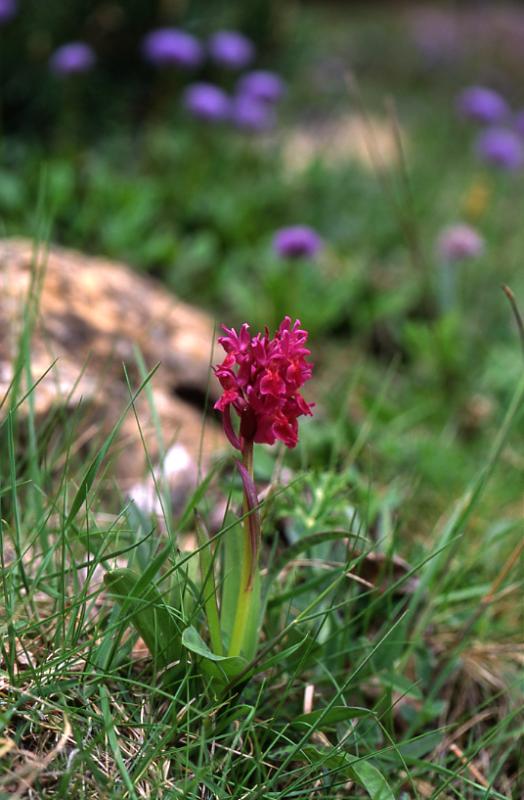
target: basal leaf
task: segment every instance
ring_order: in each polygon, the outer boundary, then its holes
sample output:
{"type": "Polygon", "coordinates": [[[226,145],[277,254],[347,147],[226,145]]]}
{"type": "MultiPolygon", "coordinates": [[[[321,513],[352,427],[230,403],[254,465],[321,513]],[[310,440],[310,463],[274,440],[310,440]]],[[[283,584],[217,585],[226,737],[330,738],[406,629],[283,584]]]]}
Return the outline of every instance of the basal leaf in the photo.
{"type": "MultiPolygon", "coordinates": [[[[236,605],[241,583],[241,572],[243,541],[243,530],[240,522],[225,533],[221,540],[224,557],[224,564],[222,580],[221,624],[224,644],[227,650],[229,644],[234,620],[236,605]]],[[[226,523],[232,522],[229,514],[226,523]]]]}
{"type": "Polygon", "coordinates": [[[180,631],[172,615],[155,585],[151,580],[145,585],[141,577],[130,569],[124,568],[110,571],[104,577],[104,581],[108,589],[122,607],[122,615],[128,617],[142,638],[159,666],[164,666],[180,658],[181,648],[180,631]]]}
{"type": "Polygon", "coordinates": [[[396,800],[391,788],[383,775],[369,760],[338,751],[323,751],[311,746],[306,746],[301,750],[311,763],[321,763],[327,767],[345,774],[352,780],[366,790],[371,800],[396,800]]]}
{"type": "Polygon", "coordinates": [[[193,626],[189,626],[182,632],[182,645],[191,652],[200,657],[202,669],[212,678],[222,683],[229,683],[246,670],[248,664],[247,660],[239,656],[223,656],[213,653],[197,631],[193,626]]]}

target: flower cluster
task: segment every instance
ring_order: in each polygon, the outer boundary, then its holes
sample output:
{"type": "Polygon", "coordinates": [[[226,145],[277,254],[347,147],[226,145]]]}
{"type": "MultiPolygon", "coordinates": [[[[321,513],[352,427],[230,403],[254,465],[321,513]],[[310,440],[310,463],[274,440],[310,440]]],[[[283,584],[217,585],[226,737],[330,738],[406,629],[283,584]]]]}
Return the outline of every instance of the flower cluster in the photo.
{"type": "Polygon", "coordinates": [[[499,123],[509,116],[509,107],[505,99],[497,92],[487,87],[479,86],[471,86],[462,91],[457,100],[457,108],[460,114],[465,117],[478,122],[488,124],[499,123]]]}
{"type": "Polygon", "coordinates": [[[314,258],[318,253],[322,247],[322,240],[315,230],[305,225],[296,225],[280,229],[276,232],[273,238],[273,250],[282,258],[314,258]]]}
{"type": "MultiPolygon", "coordinates": [[[[277,74],[266,70],[254,70],[241,76],[237,81],[232,94],[228,94],[221,87],[205,82],[189,84],[183,97],[183,103],[186,109],[193,117],[210,122],[229,122],[238,129],[254,133],[259,133],[269,130],[275,126],[276,120],[275,108],[285,93],[285,84],[277,74]]],[[[253,59],[255,52],[253,44],[239,33],[231,31],[220,31],[210,39],[210,55],[214,63],[230,70],[243,68],[253,59]]]]}
{"type": "Polygon", "coordinates": [[[524,164],[524,145],[523,141],[524,127],[524,111],[513,114],[507,100],[497,92],[487,87],[479,86],[472,86],[463,90],[457,99],[457,109],[461,116],[480,124],[489,126],[477,136],[475,147],[477,155],[485,162],[500,169],[508,171],[518,171],[524,164]]]}
{"type": "Polygon", "coordinates": [[[0,0],[0,24],[7,22],[12,19],[16,15],[17,11],[17,5],[16,0],[0,0]]]}
{"type": "Polygon", "coordinates": [[[285,93],[285,85],[281,78],[273,72],[266,70],[255,70],[244,75],[239,81],[237,85],[237,93],[241,95],[245,95],[264,103],[277,103],[285,93]]]}
{"type": "Polygon", "coordinates": [[[312,415],[312,404],[307,403],[298,390],[312,377],[312,366],[306,359],[310,352],[306,345],[308,333],[300,327],[300,320],[292,324],[290,317],[285,317],[272,339],[267,330],[252,337],[247,322],[238,331],[222,327],[226,334],[218,338],[226,353],[224,361],[213,369],[224,391],[214,407],[223,413],[224,431],[235,448],[241,450],[252,442],[272,444],[278,439],[292,449],[298,442],[298,418],[303,415],[312,415]],[[235,433],[231,419],[231,406],[236,411],[240,419],[239,435],[235,433]]]}
{"type": "Polygon", "coordinates": [[[156,67],[175,66],[188,69],[196,68],[201,64],[204,58],[204,50],[197,38],[184,31],[176,28],[161,28],[152,31],[143,39],[142,50],[144,58],[156,67]]]}
{"type": "MultiPolygon", "coordinates": [[[[285,93],[285,84],[277,74],[267,70],[254,70],[239,77],[231,95],[217,85],[204,81],[197,81],[188,85],[182,95],[182,105],[193,118],[210,123],[228,122],[240,130],[259,134],[274,127],[276,122],[275,106],[285,93]]],[[[235,71],[244,69],[255,59],[256,51],[254,43],[240,32],[228,30],[216,31],[205,44],[190,33],[179,28],[165,27],[150,31],[143,39],[141,49],[143,58],[157,70],[174,69],[193,72],[203,66],[207,58],[214,64],[226,70],[235,71]]],[[[49,63],[51,71],[56,75],[63,77],[90,71],[96,63],[96,54],[90,46],[83,42],[70,42],[59,47],[51,56],[49,63]]],[[[0,22],[14,12],[14,0],[0,0],[0,22]]]]}
{"type": "Polygon", "coordinates": [[[477,151],[481,158],[488,163],[504,170],[513,171],[520,169],[524,162],[524,148],[520,136],[512,130],[507,128],[491,127],[481,133],[478,138],[476,145],[477,151]]]}
{"type": "Polygon", "coordinates": [[[205,82],[191,83],[186,89],[183,96],[183,103],[185,108],[196,118],[213,122],[218,122],[228,120],[230,113],[230,102],[225,92],[217,86],[205,82]]]}
{"type": "Polygon", "coordinates": [[[444,229],[440,235],[437,244],[438,253],[442,260],[449,262],[454,262],[477,258],[484,252],[484,240],[476,230],[467,224],[462,223],[458,223],[444,229]]]}
{"type": "Polygon", "coordinates": [[[253,60],[255,53],[255,49],[253,43],[245,36],[241,32],[225,30],[217,32],[211,36],[208,46],[210,55],[213,61],[221,66],[230,69],[241,69],[245,67],[253,60]]]}
{"type": "Polygon", "coordinates": [[[71,42],[60,47],[52,54],[49,64],[51,71],[58,75],[68,75],[85,73],[90,71],[96,62],[96,57],[91,47],[83,42],[71,42]]]}

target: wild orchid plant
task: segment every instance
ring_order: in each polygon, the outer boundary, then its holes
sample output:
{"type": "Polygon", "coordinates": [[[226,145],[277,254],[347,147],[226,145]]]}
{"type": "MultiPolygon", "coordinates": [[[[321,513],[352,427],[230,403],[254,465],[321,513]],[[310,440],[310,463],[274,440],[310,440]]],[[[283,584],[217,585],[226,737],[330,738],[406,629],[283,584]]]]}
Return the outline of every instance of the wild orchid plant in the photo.
{"type": "Polygon", "coordinates": [[[238,334],[234,329],[223,328],[226,334],[218,339],[227,354],[224,360],[214,371],[224,391],[214,407],[222,412],[224,430],[233,447],[240,451],[242,460],[236,462],[242,481],[244,493],[244,536],[240,590],[237,601],[229,651],[229,656],[250,655],[246,639],[250,639],[248,625],[253,607],[260,604],[255,594],[258,590],[257,569],[261,534],[256,491],[253,476],[253,448],[255,443],[273,444],[279,439],[289,448],[295,447],[298,440],[298,418],[303,415],[312,415],[312,406],[305,401],[299,390],[312,375],[312,366],[306,359],[310,352],[305,345],[308,334],[301,328],[298,320],[292,325],[290,318],[286,317],[271,340],[268,330],[251,337],[248,323],[243,324],[238,334]],[[239,420],[238,431],[235,431],[231,415],[233,409],[239,420]]]}
{"type": "Polygon", "coordinates": [[[220,684],[229,683],[240,675],[248,674],[257,650],[262,613],[261,586],[259,567],[261,532],[258,500],[253,471],[254,444],[274,444],[278,439],[291,449],[298,443],[298,417],[312,414],[312,405],[299,393],[302,387],[312,376],[312,365],[307,359],[311,351],[305,346],[309,333],[286,316],[272,339],[268,331],[251,336],[249,324],[244,323],[238,331],[224,327],[219,341],[226,354],[224,360],[213,369],[224,392],[214,406],[221,412],[225,435],[241,457],[236,463],[243,489],[242,528],[235,526],[224,532],[223,547],[214,547],[197,515],[198,553],[200,565],[200,594],[207,621],[209,647],[186,613],[187,604],[175,604],[171,590],[169,600],[160,594],[154,581],[159,569],[169,556],[168,548],[161,552],[140,576],[130,569],[109,571],[106,582],[151,651],[156,662],[162,669],[182,660],[187,651],[199,656],[203,672],[220,684]],[[221,561],[222,582],[215,581],[216,561],[221,561]]]}

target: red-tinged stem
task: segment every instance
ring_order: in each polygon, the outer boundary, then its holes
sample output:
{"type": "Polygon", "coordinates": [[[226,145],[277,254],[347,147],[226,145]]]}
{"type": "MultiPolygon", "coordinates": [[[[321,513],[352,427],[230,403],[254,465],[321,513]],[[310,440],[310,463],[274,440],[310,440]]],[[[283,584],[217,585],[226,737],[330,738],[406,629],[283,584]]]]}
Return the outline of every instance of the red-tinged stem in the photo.
{"type": "Polygon", "coordinates": [[[223,428],[225,433],[227,437],[230,442],[236,449],[241,450],[241,443],[239,438],[234,431],[232,422],[231,417],[231,409],[229,404],[224,409],[222,413],[223,428]]]}
{"type": "Polygon", "coordinates": [[[236,465],[242,480],[244,493],[244,514],[246,515],[244,519],[245,535],[246,543],[249,538],[250,553],[249,562],[249,584],[246,588],[252,583],[257,565],[260,542],[260,517],[258,511],[258,499],[253,477],[252,466],[248,460],[248,468],[242,463],[236,461],[236,465]]]}

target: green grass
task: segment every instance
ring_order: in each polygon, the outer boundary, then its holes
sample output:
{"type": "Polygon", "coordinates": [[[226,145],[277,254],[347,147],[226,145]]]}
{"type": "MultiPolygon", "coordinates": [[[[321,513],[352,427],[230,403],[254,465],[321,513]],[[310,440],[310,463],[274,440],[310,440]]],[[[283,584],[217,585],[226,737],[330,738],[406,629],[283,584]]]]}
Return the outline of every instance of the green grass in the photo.
{"type": "MultiPolygon", "coordinates": [[[[274,575],[254,677],[217,695],[198,658],[186,654],[174,676],[136,649],[129,608],[116,602],[103,590],[102,574],[116,563],[142,569],[150,563],[177,625],[199,627],[205,637],[202,598],[187,556],[176,555],[198,497],[190,500],[184,523],[165,520],[167,551],[152,563],[163,547],[154,524],[99,492],[101,474],[110,467],[112,434],[87,465],[67,453],[80,423],[81,408],[61,434],[65,452],[51,451],[29,405],[24,415],[14,386],[3,426],[2,555],[2,792],[45,797],[260,797],[400,797],[518,797],[522,789],[522,650],[518,640],[522,627],[521,529],[518,521],[491,519],[491,528],[476,518],[514,428],[524,391],[521,379],[502,425],[475,478],[443,519],[430,521],[433,530],[424,543],[405,540],[394,514],[396,498],[371,481],[352,454],[332,449],[330,459],[337,467],[296,472],[296,480],[267,503],[263,568],[274,575]],[[182,606],[176,596],[180,582],[187,584],[182,606]],[[304,715],[305,697],[311,690],[315,699],[304,715]],[[397,552],[410,559],[410,565],[394,561],[397,552]],[[62,455],[65,467],[59,475],[56,465],[62,455]],[[30,441],[22,458],[19,443],[30,441]]],[[[215,481],[224,493],[232,489],[224,467],[215,481]]],[[[19,363],[29,368],[27,339],[22,337],[19,363]]],[[[359,447],[369,447],[373,421],[370,415],[361,428],[369,433],[359,447]]],[[[233,533],[230,524],[216,534],[220,548],[233,533]]],[[[307,435],[301,456],[308,460],[307,435]]],[[[232,505],[237,504],[238,488],[233,487],[232,505]]]]}
{"type": "MultiPolygon", "coordinates": [[[[179,552],[192,533],[195,507],[208,522],[217,497],[228,499],[230,509],[216,535],[216,583],[223,585],[222,555],[234,536],[242,489],[227,457],[197,491],[179,518],[147,519],[124,499],[111,478],[118,432],[78,453],[84,408],[43,421],[34,414],[29,336],[35,309],[28,307],[10,392],[2,402],[0,476],[0,797],[265,799],[326,798],[519,800],[524,794],[524,648],[522,513],[523,380],[518,338],[500,284],[508,283],[524,307],[522,268],[522,177],[487,173],[470,154],[473,135],[453,118],[452,97],[463,81],[476,82],[475,65],[429,74],[402,58],[406,34],[385,35],[385,28],[362,13],[352,23],[353,65],[361,77],[365,111],[385,113],[384,95],[396,94],[407,166],[379,176],[352,159],[332,166],[318,161],[299,174],[287,172],[279,140],[262,147],[239,138],[186,129],[170,120],[133,135],[123,130],[94,144],[58,141],[44,150],[28,139],[3,141],[0,200],[3,233],[46,237],[42,217],[52,218],[51,237],[62,243],[122,259],[162,280],[179,295],[207,306],[222,321],[274,325],[285,310],[297,314],[310,331],[316,370],[311,392],[318,404],[314,418],[302,426],[300,446],[284,458],[293,480],[277,483],[282,454],[258,449],[255,470],[261,487],[275,477],[277,489],[263,504],[262,578],[269,583],[261,643],[247,678],[218,691],[196,649],[182,646],[175,665],[152,658],[136,633],[137,604],[107,591],[103,576],[116,566],[145,571],[165,599],[142,594],[144,620],[166,615],[178,632],[194,627],[209,646],[197,557],[179,552]],[[486,256],[457,268],[457,293],[451,314],[441,314],[434,239],[442,226],[464,216],[478,226],[487,240],[486,256]],[[269,244],[276,226],[310,221],[329,243],[319,262],[289,267],[275,261],[269,244]],[[476,186],[486,191],[486,207],[474,213],[466,200],[476,186]],[[385,47],[379,64],[368,55],[385,47]]],[[[339,12],[310,12],[293,47],[305,37],[307,49],[295,55],[287,123],[294,124],[312,108],[321,116],[356,109],[342,82],[320,101],[311,89],[322,53],[345,53],[339,12]]],[[[130,387],[130,401],[121,414],[133,414],[133,393],[148,392],[150,380],[137,356],[143,386],[130,387]]]]}

